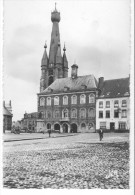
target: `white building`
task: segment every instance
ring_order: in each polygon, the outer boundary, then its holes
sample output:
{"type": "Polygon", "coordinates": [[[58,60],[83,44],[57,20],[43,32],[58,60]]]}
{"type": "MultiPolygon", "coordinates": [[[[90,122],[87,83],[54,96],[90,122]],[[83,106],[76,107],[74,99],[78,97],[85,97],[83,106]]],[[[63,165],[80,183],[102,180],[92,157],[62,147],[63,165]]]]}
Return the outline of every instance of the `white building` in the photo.
{"type": "Polygon", "coordinates": [[[130,118],[129,120],[130,112],[130,101],[129,82],[129,78],[116,79],[112,80],[105,80],[105,82],[103,77],[102,77],[100,78],[99,79],[99,84],[98,88],[100,89],[99,92],[99,94],[96,101],[96,129],[103,128],[103,129],[114,130],[129,130],[130,128],[130,118]]]}

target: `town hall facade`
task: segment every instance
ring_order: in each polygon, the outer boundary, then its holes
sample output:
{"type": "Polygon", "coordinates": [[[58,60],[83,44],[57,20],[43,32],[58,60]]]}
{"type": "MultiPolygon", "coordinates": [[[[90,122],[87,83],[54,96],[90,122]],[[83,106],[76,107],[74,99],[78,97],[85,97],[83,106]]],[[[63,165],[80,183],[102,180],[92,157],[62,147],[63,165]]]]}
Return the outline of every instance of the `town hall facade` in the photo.
{"type": "MultiPolygon", "coordinates": [[[[63,49],[63,56],[61,53],[61,48],[59,28],[60,14],[56,9],[51,13],[52,29],[50,47],[49,54],[48,56],[46,50],[47,46],[45,42],[44,53],[41,62],[41,70],[40,89],[40,93],[38,93],[38,111],[37,128],[37,132],[44,130],[52,129],[58,131],[67,133],[70,132],[95,132],[95,130],[100,128],[100,124],[103,124],[104,120],[102,121],[99,115],[99,110],[97,106],[102,98],[105,100],[102,93],[105,93],[101,90],[105,90],[103,85],[101,89],[100,84],[101,78],[97,81],[95,77],[91,74],[82,76],[78,76],[78,65],[74,63],[71,67],[71,75],[72,76],[68,77],[68,61],[66,55],[66,48],[64,44],[63,49]]],[[[124,96],[128,89],[128,98],[129,96],[129,87],[124,88],[122,84],[122,93],[117,99],[123,95],[124,96]]],[[[126,80],[125,86],[129,85],[129,80],[126,80]]],[[[122,82],[118,82],[120,83],[119,88],[120,90],[122,82]]],[[[130,128],[128,123],[128,127],[126,124],[125,128],[130,128]]],[[[126,123],[126,119],[124,117],[124,123],[126,123]]],[[[114,80],[110,83],[114,83],[116,81],[114,80]]],[[[115,91],[115,88],[110,89],[115,91]]],[[[128,105],[128,111],[129,109],[129,103],[128,105]]],[[[112,121],[115,123],[115,120],[112,121]]],[[[110,127],[108,124],[108,128],[110,127]]],[[[115,98],[114,97],[109,98],[115,98]]],[[[129,118],[128,121],[129,124],[129,118]]]]}

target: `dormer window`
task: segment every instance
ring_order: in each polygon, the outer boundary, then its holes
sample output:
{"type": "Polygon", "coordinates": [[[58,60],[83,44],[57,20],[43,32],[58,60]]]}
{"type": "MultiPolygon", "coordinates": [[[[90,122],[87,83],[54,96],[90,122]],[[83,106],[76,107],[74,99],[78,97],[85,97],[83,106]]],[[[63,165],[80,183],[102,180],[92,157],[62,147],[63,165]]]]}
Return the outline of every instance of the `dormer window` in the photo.
{"type": "Polygon", "coordinates": [[[51,92],[49,93],[53,92],[53,89],[49,87],[48,90],[48,92],[51,92]]]}
{"type": "Polygon", "coordinates": [[[129,95],[129,92],[125,92],[124,96],[125,96],[129,95]]]}
{"type": "Polygon", "coordinates": [[[69,87],[65,86],[64,89],[64,91],[68,91],[69,89],[69,87]]]}
{"type": "Polygon", "coordinates": [[[87,89],[87,86],[83,84],[82,83],[81,87],[83,90],[87,89]]]}

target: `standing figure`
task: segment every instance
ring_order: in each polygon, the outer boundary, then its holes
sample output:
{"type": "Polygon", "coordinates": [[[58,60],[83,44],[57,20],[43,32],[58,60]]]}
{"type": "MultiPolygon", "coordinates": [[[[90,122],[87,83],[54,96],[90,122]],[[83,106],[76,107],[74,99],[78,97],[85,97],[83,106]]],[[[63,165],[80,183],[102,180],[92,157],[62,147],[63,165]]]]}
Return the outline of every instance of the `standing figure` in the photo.
{"type": "Polygon", "coordinates": [[[51,135],[51,129],[48,130],[49,138],[51,135]]]}
{"type": "Polygon", "coordinates": [[[101,142],[103,138],[103,131],[100,127],[99,132],[99,138],[101,142]]]}

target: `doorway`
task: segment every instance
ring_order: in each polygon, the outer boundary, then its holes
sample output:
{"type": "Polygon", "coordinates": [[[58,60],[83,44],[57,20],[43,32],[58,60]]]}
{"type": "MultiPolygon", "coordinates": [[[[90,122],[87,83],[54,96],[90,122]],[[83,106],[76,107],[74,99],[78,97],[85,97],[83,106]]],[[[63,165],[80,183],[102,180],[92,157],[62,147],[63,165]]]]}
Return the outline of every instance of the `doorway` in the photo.
{"type": "Polygon", "coordinates": [[[72,125],[71,123],[71,133],[77,133],[77,126],[74,122],[72,125]]]}
{"type": "Polygon", "coordinates": [[[111,122],[110,125],[110,130],[115,130],[115,123],[111,122]]]}
{"type": "Polygon", "coordinates": [[[68,126],[65,122],[63,125],[63,133],[68,133],[68,126]]]}
{"type": "Polygon", "coordinates": [[[56,131],[60,131],[60,125],[58,123],[54,125],[54,130],[56,131]]]}

